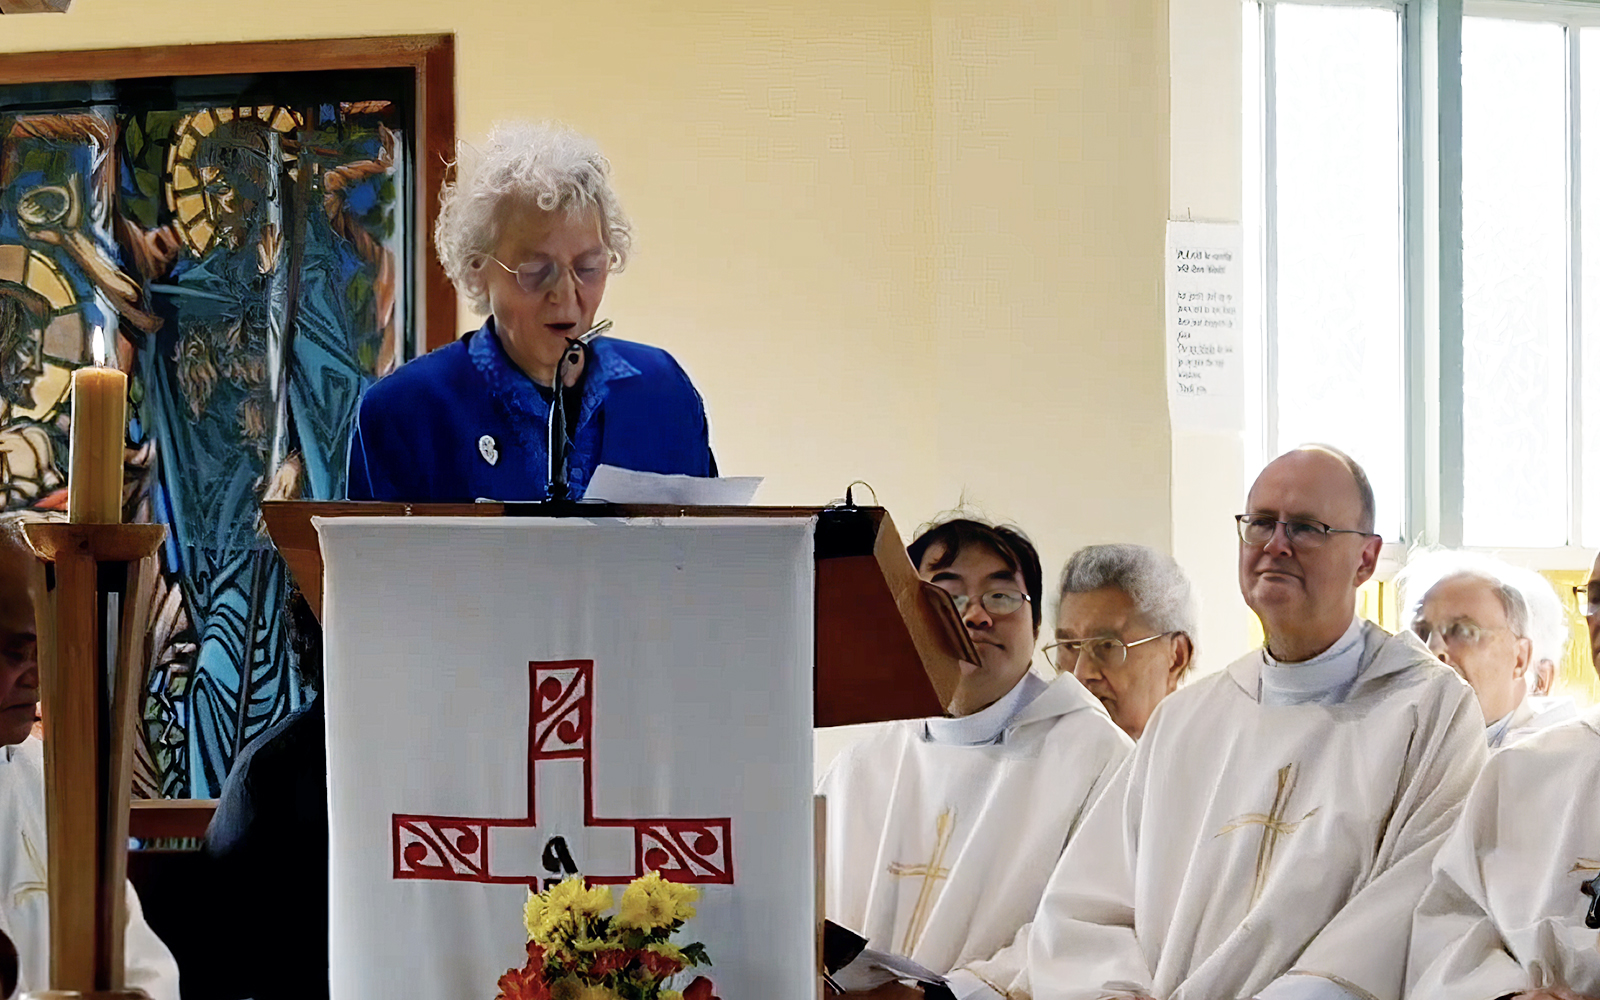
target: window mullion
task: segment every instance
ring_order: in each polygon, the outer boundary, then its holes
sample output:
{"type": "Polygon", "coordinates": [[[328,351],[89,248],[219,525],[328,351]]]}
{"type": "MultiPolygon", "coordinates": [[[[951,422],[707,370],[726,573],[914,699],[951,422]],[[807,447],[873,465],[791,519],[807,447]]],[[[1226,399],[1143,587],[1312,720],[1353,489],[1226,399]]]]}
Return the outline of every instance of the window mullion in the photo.
{"type": "Polygon", "coordinates": [[[1277,160],[1276,5],[1269,0],[1261,4],[1261,52],[1262,56],[1261,125],[1262,214],[1261,273],[1262,298],[1261,323],[1263,398],[1265,405],[1264,424],[1265,454],[1269,458],[1279,453],[1278,350],[1278,311],[1277,160]]]}
{"type": "Polygon", "coordinates": [[[1584,285],[1582,196],[1582,127],[1581,28],[1570,24],[1566,27],[1568,74],[1568,179],[1569,295],[1567,406],[1568,422],[1569,528],[1568,545],[1580,545],[1583,538],[1584,487],[1582,362],[1584,285]]]}
{"type": "Polygon", "coordinates": [[[1456,548],[1464,543],[1464,365],[1462,143],[1462,79],[1461,74],[1462,0],[1427,0],[1423,4],[1423,97],[1428,170],[1425,211],[1428,219],[1426,302],[1433,315],[1425,332],[1435,368],[1436,399],[1428,423],[1433,432],[1436,461],[1430,465],[1436,475],[1429,506],[1434,519],[1430,540],[1456,548]]]}

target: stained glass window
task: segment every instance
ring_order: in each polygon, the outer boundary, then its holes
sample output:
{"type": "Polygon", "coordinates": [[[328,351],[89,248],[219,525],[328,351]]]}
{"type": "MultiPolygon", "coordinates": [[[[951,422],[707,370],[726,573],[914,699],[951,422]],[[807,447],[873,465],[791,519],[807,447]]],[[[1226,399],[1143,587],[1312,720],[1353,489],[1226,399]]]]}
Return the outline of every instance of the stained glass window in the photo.
{"type": "Polygon", "coordinates": [[[404,71],[377,70],[0,87],[0,453],[8,507],[62,507],[70,412],[65,387],[94,327],[105,329],[130,380],[126,516],[169,525],[135,767],[139,791],[157,796],[215,796],[239,748],[308,697],[287,649],[280,613],[288,586],[284,567],[261,529],[256,505],[264,498],[328,499],[342,496],[348,428],[362,388],[407,357],[413,305],[413,77],[404,71]]]}

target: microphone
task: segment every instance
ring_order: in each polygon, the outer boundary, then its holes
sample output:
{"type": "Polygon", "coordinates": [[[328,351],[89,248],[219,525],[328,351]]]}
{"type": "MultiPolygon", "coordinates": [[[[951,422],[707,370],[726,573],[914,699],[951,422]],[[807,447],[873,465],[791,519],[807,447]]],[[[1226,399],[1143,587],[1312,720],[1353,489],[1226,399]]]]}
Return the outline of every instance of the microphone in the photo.
{"type": "Polygon", "coordinates": [[[569,347],[558,360],[552,384],[553,390],[550,415],[547,424],[547,455],[548,459],[547,480],[547,500],[552,501],[566,501],[572,499],[568,475],[568,460],[571,443],[567,428],[569,418],[565,405],[565,378],[570,369],[581,362],[584,346],[606,333],[614,324],[608,319],[600,321],[587,331],[575,338],[568,338],[569,347]]]}

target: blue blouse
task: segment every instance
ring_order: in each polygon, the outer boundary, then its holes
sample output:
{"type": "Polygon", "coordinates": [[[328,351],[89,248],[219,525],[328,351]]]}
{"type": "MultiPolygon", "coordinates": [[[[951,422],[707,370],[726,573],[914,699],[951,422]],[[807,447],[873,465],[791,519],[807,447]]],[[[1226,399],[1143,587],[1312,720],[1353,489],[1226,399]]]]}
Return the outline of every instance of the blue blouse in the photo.
{"type": "MultiPolygon", "coordinates": [[[[479,498],[506,501],[540,500],[546,498],[548,403],[535,385],[506,355],[490,318],[482,328],[457,341],[414,360],[372,385],[361,399],[350,443],[348,499],[417,502],[471,502],[479,498]]],[[[647,472],[709,476],[714,474],[703,401],[684,371],[668,353],[655,347],[602,337],[590,344],[580,404],[571,428],[573,444],[569,459],[569,480],[575,496],[581,496],[598,464],[647,472]]]]}

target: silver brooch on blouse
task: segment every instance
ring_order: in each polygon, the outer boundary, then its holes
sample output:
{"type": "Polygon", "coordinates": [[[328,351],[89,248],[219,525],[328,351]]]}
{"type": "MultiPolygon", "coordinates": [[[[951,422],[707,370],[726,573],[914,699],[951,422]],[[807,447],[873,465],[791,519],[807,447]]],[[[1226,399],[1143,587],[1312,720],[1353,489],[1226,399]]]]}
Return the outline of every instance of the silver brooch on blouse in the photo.
{"type": "Polygon", "coordinates": [[[492,466],[497,464],[499,456],[494,438],[487,434],[480,437],[477,443],[479,452],[485,461],[492,466]]]}

